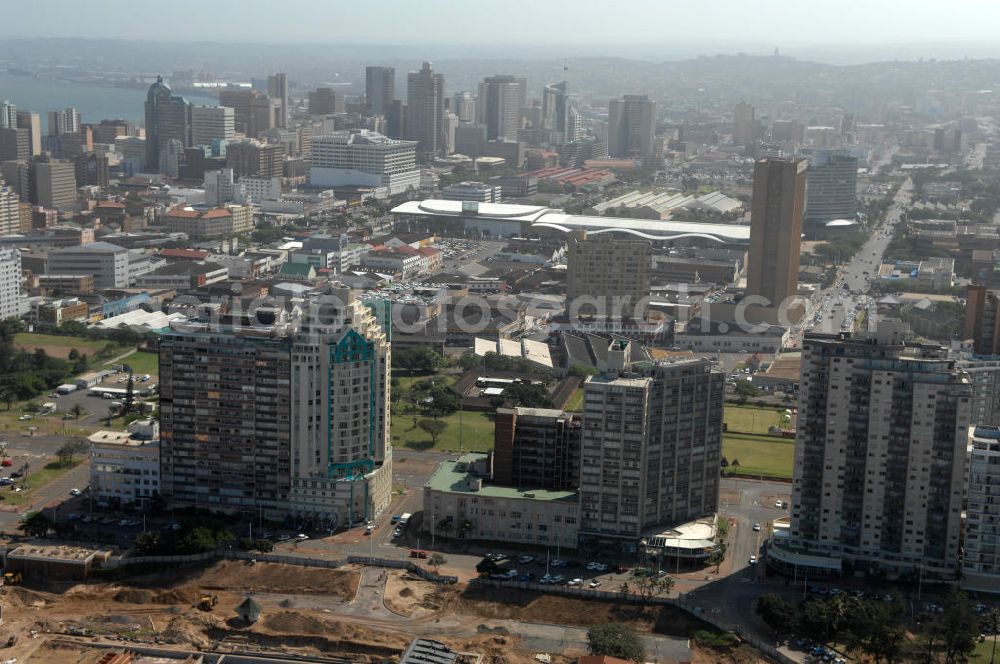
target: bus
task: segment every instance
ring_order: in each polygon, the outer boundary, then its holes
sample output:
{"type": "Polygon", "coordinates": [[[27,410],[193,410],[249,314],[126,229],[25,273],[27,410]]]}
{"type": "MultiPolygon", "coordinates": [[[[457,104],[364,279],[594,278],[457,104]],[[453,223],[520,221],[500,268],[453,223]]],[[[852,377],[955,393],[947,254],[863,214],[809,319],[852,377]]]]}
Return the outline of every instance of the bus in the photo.
{"type": "Polygon", "coordinates": [[[400,529],[405,529],[411,517],[411,513],[403,513],[399,518],[397,525],[400,529]]]}

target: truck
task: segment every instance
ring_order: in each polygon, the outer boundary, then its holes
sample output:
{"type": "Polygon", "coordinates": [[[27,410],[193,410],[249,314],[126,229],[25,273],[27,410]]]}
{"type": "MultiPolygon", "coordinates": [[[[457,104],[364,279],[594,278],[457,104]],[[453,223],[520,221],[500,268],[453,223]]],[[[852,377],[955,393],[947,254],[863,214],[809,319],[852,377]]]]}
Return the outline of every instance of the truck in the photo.
{"type": "Polygon", "coordinates": [[[78,389],[78,386],[74,384],[70,384],[62,384],[57,387],[55,391],[57,394],[62,395],[70,394],[78,389]]]}
{"type": "Polygon", "coordinates": [[[405,529],[411,517],[411,513],[403,513],[399,518],[397,525],[400,528],[405,529]]]}

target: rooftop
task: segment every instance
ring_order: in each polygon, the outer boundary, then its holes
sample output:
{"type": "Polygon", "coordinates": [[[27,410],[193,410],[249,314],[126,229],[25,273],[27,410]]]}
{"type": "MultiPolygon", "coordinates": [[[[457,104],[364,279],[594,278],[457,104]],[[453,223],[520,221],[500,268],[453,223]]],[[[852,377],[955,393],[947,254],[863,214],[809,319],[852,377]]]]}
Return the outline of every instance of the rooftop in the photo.
{"type": "Polygon", "coordinates": [[[437,491],[474,494],[486,497],[520,499],[530,499],[548,501],[576,501],[578,494],[573,491],[552,491],[540,489],[523,489],[499,486],[483,483],[481,488],[476,488],[480,477],[470,469],[472,463],[486,459],[487,455],[483,454],[469,453],[457,460],[449,460],[442,462],[431,476],[425,486],[437,491]]]}

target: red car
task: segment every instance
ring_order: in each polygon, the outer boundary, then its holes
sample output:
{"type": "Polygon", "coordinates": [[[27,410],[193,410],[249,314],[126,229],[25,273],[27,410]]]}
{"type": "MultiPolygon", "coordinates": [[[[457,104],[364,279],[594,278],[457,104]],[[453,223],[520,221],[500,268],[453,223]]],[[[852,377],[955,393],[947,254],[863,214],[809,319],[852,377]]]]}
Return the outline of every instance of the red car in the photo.
{"type": "Polygon", "coordinates": [[[13,461],[11,459],[5,458],[0,462],[0,466],[7,467],[9,467],[13,465],[13,461]]]}

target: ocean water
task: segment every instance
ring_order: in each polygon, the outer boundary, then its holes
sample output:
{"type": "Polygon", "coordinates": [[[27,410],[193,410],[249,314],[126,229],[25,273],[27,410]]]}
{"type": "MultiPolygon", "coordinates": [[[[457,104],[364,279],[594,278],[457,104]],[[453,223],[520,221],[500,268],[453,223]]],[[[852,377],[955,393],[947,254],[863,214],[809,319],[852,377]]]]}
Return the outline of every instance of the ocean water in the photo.
{"type": "MultiPolygon", "coordinates": [[[[43,133],[47,131],[46,112],[73,106],[80,111],[84,123],[97,123],[104,119],[126,119],[142,125],[144,121],[145,90],[138,89],[88,85],[10,75],[5,72],[0,74],[0,99],[12,101],[21,110],[28,110],[41,113],[43,133]]],[[[212,105],[217,104],[217,99],[209,96],[185,96],[192,104],[212,105]]]]}

